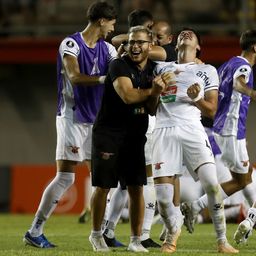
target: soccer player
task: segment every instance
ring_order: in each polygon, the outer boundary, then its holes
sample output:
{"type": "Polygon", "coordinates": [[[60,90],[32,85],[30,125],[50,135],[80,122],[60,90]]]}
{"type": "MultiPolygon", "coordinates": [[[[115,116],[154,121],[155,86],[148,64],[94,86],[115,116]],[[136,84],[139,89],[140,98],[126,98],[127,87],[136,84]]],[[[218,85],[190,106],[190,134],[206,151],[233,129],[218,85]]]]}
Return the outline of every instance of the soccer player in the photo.
{"type": "Polygon", "coordinates": [[[57,62],[57,71],[58,101],[56,122],[57,134],[57,140],[56,155],[57,171],[56,176],[46,188],[42,196],[41,201],[31,227],[24,236],[24,243],[41,248],[50,248],[56,246],[47,240],[43,233],[43,228],[47,220],[53,212],[62,196],[69,187],[74,183],[75,177],[75,168],[76,164],[86,160],[90,169],[91,149],[91,143],[92,125],[97,114],[103,93],[105,76],[107,72],[109,62],[117,55],[115,48],[104,40],[110,32],[114,31],[114,27],[116,20],[116,13],[113,7],[105,2],[95,2],[89,8],[87,12],[88,24],[82,32],[78,32],[65,38],[60,44],[57,62]]]}
{"type": "MultiPolygon", "coordinates": [[[[255,55],[256,43],[256,30],[250,30],[243,33],[240,38],[240,45],[242,50],[241,55],[232,58],[221,66],[218,71],[220,82],[218,102],[218,106],[214,121],[213,128],[215,139],[221,151],[221,159],[231,172],[232,179],[221,184],[221,192],[223,200],[241,189],[245,197],[251,206],[256,199],[256,195],[252,181],[251,174],[253,169],[249,162],[249,158],[246,146],[246,123],[247,115],[250,99],[256,100],[256,94],[253,88],[253,76],[252,67],[255,63],[256,53],[255,55]]],[[[199,211],[207,206],[207,201],[205,196],[189,204],[185,203],[182,207],[186,213],[186,224],[189,231],[193,233],[193,220],[199,211]]]]}
{"type": "Polygon", "coordinates": [[[148,114],[152,113],[152,108],[156,103],[157,98],[165,86],[168,81],[169,75],[159,76],[153,79],[153,69],[155,64],[147,58],[152,46],[152,32],[143,26],[139,26],[130,28],[128,43],[128,55],[113,61],[110,65],[107,77],[105,83],[105,89],[101,107],[93,128],[92,153],[92,185],[96,187],[91,199],[92,230],[89,239],[95,251],[108,251],[109,249],[102,235],[101,226],[104,215],[106,204],[106,198],[111,187],[116,187],[119,181],[122,187],[127,186],[130,201],[129,204],[131,231],[130,243],[128,247],[128,251],[141,252],[148,252],[148,250],[142,246],[140,238],[144,214],[144,208],[143,187],[146,183],[145,156],[144,147],[146,140],[145,136],[148,126],[148,114]]]}
{"type": "Polygon", "coordinates": [[[218,86],[219,82],[216,69],[212,65],[196,64],[195,60],[198,56],[200,52],[200,36],[192,29],[188,28],[181,31],[178,35],[176,48],[178,52],[178,57],[177,62],[163,63],[158,65],[156,69],[156,74],[163,74],[167,72],[171,72],[173,79],[161,95],[156,115],[156,124],[153,133],[153,172],[156,191],[158,208],[161,216],[168,231],[162,246],[162,252],[172,253],[176,251],[176,244],[181,231],[181,227],[183,223],[183,219],[178,203],[173,201],[174,197],[174,187],[176,176],[182,174],[182,164],[184,163],[190,173],[195,179],[199,179],[204,190],[208,197],[209,207],[217,238],[218,252],[233,253],[239,252],[229,244],[226,237],[226,226],[222,199],[216,173],[216,168],[213,155],[207,135],[200,121],[201,115],[213,118],[217,108],[217,104],[218,86]]]}

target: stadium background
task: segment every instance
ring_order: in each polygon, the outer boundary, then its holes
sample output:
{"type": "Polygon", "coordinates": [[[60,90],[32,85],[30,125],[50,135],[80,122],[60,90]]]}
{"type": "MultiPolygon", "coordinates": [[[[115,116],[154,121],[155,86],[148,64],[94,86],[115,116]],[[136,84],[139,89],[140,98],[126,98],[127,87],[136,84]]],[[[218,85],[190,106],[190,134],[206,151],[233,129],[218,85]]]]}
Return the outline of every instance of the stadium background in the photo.
{"type": "MultiPolygon", "coordinates": [[[[23,213],[31,213],[36,210],[43,190],[55,173],[55,149],[56,139],[55,124],[56,102],[56,55],[60,41],[68,34],[81,30],[86,26],[85,10],[92,1],[78,0],[12,0],[6,1],[0,0],[0,132],[0,212],[23,213]]],[[[212,64],[217,67],[232,56],[240,54],[239,43],[239,36],[242,30],[255,26],[256,17],[255,13],[256,1],[252,0],[213,0],[209,1],[193,0],[170,0],[171,8],[168,15],[162,1],[158,1],[152,12],[156,20],[161,19],[168,20],[172,23],[174,32],[184,26],[190,25],[202,33],[203,49],[201,58],[204,62],[212,64]]],[[[79,213],[83,207],[84,197],[84,181],[89,171],[83,166],[79,166],[75,183],[65,196],[55,211],[61,213],[79,213]]],[[[255,128],[256,103],[252,102],[249,113],[247,128],[248,147],[251,161],[256,162],[255,128]]],[[[108,1],[118,3],[119,15],[115,34],[126,32],[127,15],[134,7],[138,7],[139,1],[122,0],[124,1],[108,1]]],[[[149,6],[149,1],[144,1],[143,7],[149,6]]]]}

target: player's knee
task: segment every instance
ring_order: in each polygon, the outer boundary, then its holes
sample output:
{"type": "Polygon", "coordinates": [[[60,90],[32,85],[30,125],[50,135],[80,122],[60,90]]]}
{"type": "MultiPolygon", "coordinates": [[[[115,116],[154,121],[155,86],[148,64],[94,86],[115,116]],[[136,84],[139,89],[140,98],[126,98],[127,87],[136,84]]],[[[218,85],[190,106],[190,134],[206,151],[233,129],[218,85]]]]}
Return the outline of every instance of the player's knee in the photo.
{"type": "Polygon", "coordinates": [[[213,195],[217,194],[220,190],[219,191],[219,186],[217,185],[209,185],[204,187],[205,191],[206,194],[209,195],[213,195]]]}

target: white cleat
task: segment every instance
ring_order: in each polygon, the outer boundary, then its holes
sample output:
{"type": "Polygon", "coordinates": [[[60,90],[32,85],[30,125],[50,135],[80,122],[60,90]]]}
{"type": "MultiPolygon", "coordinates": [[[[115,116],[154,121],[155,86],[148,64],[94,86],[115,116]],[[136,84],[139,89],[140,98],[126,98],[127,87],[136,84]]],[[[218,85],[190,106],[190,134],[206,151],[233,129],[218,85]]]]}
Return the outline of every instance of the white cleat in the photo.
{"type": "Polygon", "coordinates": [[[237,244],[242,243],[246,243],[248,239],[248,238],[252,233],[252,227],[251,223],[248,219],[244,219],[239,225],[234,235],[234,239],[237,244]]]}
{"type": "Polygon", "coordinates": [[[130,244],[128,246],[127,250],[133,252],[150,252],[145,248],[143,247],[140,241],[132,241],[134,242],[130,242],[130,244]]]}
{"type": "Polygon", "coordinates": [[[109,247],[107,245],[104,240],[103,236],[101,236],[93,237],[91,234],[89,237],[89,240],[92,246],[94,251],[99,252],[106,252],[110,251],[109,247]]]}

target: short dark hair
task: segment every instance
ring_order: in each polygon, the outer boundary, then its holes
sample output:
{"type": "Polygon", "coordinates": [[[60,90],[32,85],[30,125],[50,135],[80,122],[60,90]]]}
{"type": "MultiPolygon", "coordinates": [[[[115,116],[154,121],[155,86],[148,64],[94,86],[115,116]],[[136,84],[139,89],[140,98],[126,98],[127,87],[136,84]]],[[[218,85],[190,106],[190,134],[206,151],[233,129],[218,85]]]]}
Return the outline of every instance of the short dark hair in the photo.
{"type": "Polygon", "coordinates": [[[141,25],[139,26],[135,26],[130,28],[128,34],[140,32],[146,33],[150,41],[152,42],[153,38],[152,31],[148,28],[141,25]]]}
{"type": "MultiPolygon", "coordinates": [[[[201,46],[201,38],[199,32],[192,28],[188,27],[185,27],[181,29],[177,34],[177,39],[178,37],[182,31],[191,31],[196,35],[199,46],[201,46]]],[[[200,57],[201,51],[199,50],[197,50],[196,56],[197,58],[200,57]]]]}
{"type": "Polygon", "coordinates": [[[256,44],[256,30],[252,29],[253,30],[248,30],[242,33],[240,39],[240,46],[242,50],[246,51],[250,51],[253,45],[256,44]]]}
{"type": "Polygon", "coordinates": [[[137,9],[128,14],[128,26],[131,27],[135,26],[142,25],[146,22],[149,21],[153,21],[153,17],[151,13],[145,10],[137,9]]]}
{"type": "Polygon", "coordinates": [[[117,18],[117,14],[115,8],[111,5],[104,1],[97,1],[90,5],[87,11],[87,17],[90,22],[94,22],[101,18],[104,18],[108,20],[112,20],[117,18]]]}

